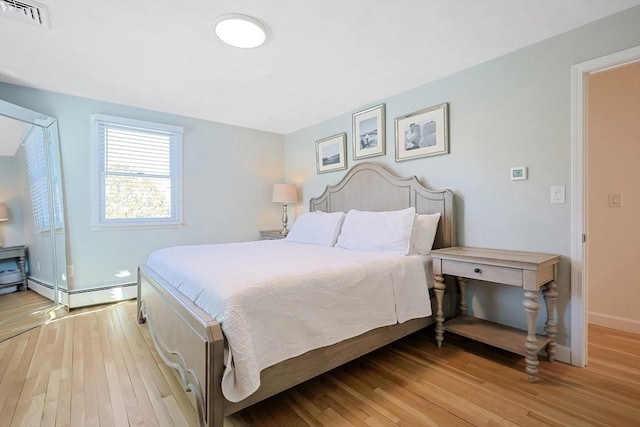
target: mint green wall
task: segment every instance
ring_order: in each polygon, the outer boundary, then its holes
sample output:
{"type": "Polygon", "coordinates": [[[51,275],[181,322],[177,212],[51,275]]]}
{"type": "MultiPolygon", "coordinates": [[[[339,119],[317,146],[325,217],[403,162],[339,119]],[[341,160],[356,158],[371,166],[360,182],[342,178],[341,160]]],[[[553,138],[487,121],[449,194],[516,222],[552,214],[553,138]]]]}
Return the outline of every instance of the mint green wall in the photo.
{"type": "Polygon", "coordinates": [[[281,207],[271,202],[272,184],[282,182],[284,168],[283,149],[284,139],[281,135],[93,100],[0,83],[0,97],[7,101],[58,118],[66,207],[68,264],[74,264],[75,275],[69,282],[69,290],[89,289],[107,285],[136,282],[136,266],[144,263],[151,250],[174,245],[239,241],[259,239],[259,229],[272,229],[280,223],[281,207]],[[183,182],[184,224],[183,228],[104,231],[91,231],[91,162],[90,116],[94,113],[105,114],[174,125],[183,127],[183,182]],[[132,274],[128,277],[116,277],[118,273],[127,270],[132,274]]]}
{"type": "Polygon", "coordinates": [[[6,203],[10,216],[10,221],[0,223],[0,246],[6,246],[23,245],[25,242],[22,217],[22,202],[23,196],[21,192],[20,168],[16,156],[0,156],[0,203],[6,203]]]}
{"type": "MultiPolygon", "coordinates": [[[[387,154],[367,160],[384,163],[400,176],[416,175],[422,182],[435,189],[449,188],[456,193],[458,241],[460,245],[556,253],[562,255],[559,273],[559,344],[569,345],[570,321],[570,234],[571,160],[570,156],[571,66],[597,57],[640,45],[640,6],[626,11],[406,92],[361,107],[365,108],[383,102],[386,106],[387,154]],[[444,102],[450,103],[450,154],[395,163],[393,118],[444,102]],[[567,204],[550,204],[551,185],[567,186],[567,204]],[[510,181],[510,167],[528,166],[530,179],[524,181],[510,181]]],[[[339,181],[346,171],[317,175],[315,165],[315,140],[347,131],[349,167],[355,164],[352,157],[351,112],[285,136],[285,180],[302,186],[303,200],[291,211],[307,211],[309,197],[321,194],[325,186],[339,181]]],[[[526,329],[521,289],[478,283],[470,285],[469,298],[471,313],[526,329]]],[[[545,310],[542,305],[537,328],[542,331],[545,310]]]]}

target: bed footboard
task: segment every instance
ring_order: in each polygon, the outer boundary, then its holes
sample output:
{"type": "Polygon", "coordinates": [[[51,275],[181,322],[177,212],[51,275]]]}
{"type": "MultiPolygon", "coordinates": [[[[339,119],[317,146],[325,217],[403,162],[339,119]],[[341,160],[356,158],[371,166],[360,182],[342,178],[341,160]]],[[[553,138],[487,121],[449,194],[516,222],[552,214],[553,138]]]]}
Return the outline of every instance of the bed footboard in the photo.
{"type": "MultiPolygon", "coordinates": [[[[186,391],[192,391],[201,426],[219,427],[223,425],[224,417],[324,372],[436,322],[437,301],[432,292],[431,301],[434,315],[423,319],[415,319],[404,324],[381,328],[328,347],[315,350],[267,369],[261,373],[262,385],[258,391],[241,402],[231,403],[224,398],[221,388],[222,375],[224,368],[224,337],[219,324],[209,315],[199,308],[171,286],[163,285],[152,270],[143,266],[138,269],[138,323],[147,322],[155,347],[166,365],[176,370],[186,391]]],[[[443,317],[450,317],[455,313],[456,301],[455,285],[448,281],[440,296],[443,317]]]]}
{"type": "Polygon", "coordinates": [[[224,338],[220,326],[213,318],[193,304],[171,286],[162,286],[155,276],[153,271],[143,266],[138,269],[138,323],[148,323],[149,331],[158,352],[166,365],[176,370],[186,391],[192,391],[201,426],[212,427],[222,427],[224,416],[224,401],[221,390],[224,350],[224,338]]]}

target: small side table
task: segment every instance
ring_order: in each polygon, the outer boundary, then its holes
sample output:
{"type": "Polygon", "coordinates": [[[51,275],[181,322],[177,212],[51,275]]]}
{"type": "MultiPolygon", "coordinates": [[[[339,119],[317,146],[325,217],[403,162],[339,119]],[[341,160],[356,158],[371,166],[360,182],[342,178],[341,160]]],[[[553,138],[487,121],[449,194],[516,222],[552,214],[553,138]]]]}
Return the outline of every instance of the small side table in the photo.
{"type": "Polygon", "coordinates": [[[282,239],[286,237],[286,235],[283,235],[280,230],[262,230],[264,231],[260,231],[261,240],[278,240],[282,239]]]}
{"type": "Polygon", "coordinates": [[[27,276],[25,270],[25,258],[26,250],[25,246],[13,246],[11,247],[0,247],[0,260],[11,259],[17,259],[21,274],[21,279],[15,282],[6,284],[7,285],[18,285],[18,289],[22,291],[27,291],[27,276]]]}
{"type": "Polygon", "coordinates": [[[538,352],[546,346],[549,361],[553,362],[556,352],[557,329],[555,317],[555,308],[558,295],[556,281],[559,255],[463,247],[453,247],[431,251],[435,280],[434,287],[437,299],[436,322],[436,341],[440,348],[444,339],[444,331],[452,332],[524,356],[530,382],[535,382],[538,372],[538,352]],[[519,287],[524,290],[524,300],[523,305],[527,321],[527,331],[526,340],[522,342],[523,331],[503,325],[472,317],[467,315],[466,288],[468,279],[478,280],[519,287]],[[442,310],[442,299],[445,287],[443,274],[457,277],[460,293],[460,304],[459,309],[462,315],[445,322],[442,310]],[[546,336],[536,334],[536,321],[539,309],[538,292],[541,288],[545,302],[547,314],[545,326],[546,336]]]}

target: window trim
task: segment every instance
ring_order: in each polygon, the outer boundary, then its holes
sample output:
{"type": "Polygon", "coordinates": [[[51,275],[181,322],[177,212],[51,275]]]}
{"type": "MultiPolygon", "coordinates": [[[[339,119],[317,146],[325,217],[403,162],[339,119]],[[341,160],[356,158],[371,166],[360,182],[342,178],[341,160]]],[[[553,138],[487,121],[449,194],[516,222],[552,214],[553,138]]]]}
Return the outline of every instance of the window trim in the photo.
{"type": "Polygon", "coordinates": [[[101,114],[91,114],[92,173],[92,216],[91,227],[93,231],[125,229],[173,228],[181,228],[183,224],[182,149],[182,143],[183,127],[101,114]],[[104,153],[104,141],[100,136],[99,123],[108,123],[121,126],[127,126],[153,132],[165,132],[172,135],[170,150],[171,205],[171,218],[165,219],[151,218],[105,219],[105,212],[104,153]]]}

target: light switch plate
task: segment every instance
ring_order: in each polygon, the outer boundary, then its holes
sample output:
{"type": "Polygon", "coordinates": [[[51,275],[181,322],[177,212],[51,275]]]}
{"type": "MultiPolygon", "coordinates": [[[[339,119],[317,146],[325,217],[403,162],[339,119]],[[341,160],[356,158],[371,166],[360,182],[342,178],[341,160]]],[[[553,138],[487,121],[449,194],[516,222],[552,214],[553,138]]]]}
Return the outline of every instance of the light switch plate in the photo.
{"type": "Polygon", "coordinates": [[[551,189],[551,203],[554,204],[562,204],[566,203],[566,192],[564,184],[559,186],[552,186],[551,189]]]}

